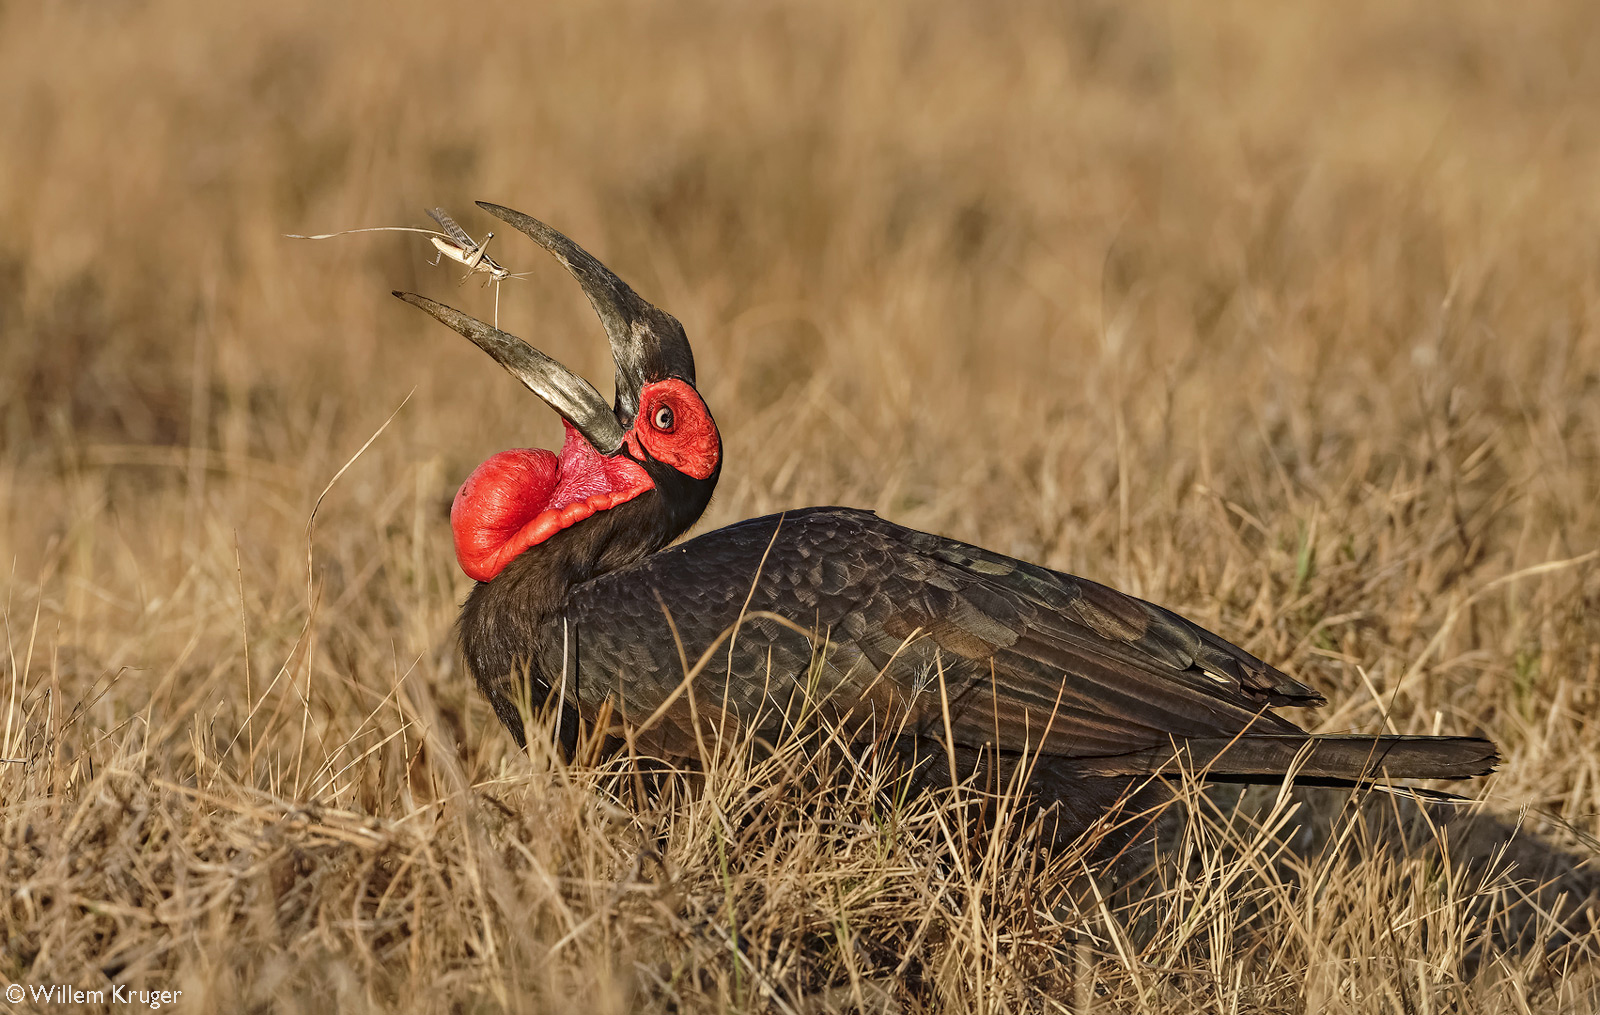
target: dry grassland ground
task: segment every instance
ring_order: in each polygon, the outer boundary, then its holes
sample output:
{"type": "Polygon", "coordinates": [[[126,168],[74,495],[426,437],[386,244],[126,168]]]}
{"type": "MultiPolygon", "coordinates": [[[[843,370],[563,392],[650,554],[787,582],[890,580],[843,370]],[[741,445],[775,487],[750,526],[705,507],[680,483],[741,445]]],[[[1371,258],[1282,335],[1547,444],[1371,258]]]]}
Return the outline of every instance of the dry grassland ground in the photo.
{"type": "MultiPolygon", "coordinates": [[[[1589,847],[1600,817],[1600,9],[1589,3],[649,3],[104,2],[0,2],[0,893],[0,981],[184,991],[172,1011],[1583,1012],[1596,1003],[1589,847]],[[1289,796],[1322,830],[1299,833],[1273,793],[1231,823],[1202,803],[1158,894],[1129,911],[1097,901],[1078,854],[1034,851],[1025,813],[964,825],[953,793],[892,802],[872,788],[881,773],[796,744],[769,757],[727,744],[702,779],[669,779],[649,793],[611,768],[519,756],[463,674],[451,626],[468,584],[452,557],[445,509],[457,483],[492,451],[559,440],[557,419],[471,346],[387,296],[410,287],[490,316],[493,290],[459,288],[417,237],[377,233],[311,244],[281,234],[427,222],[420,209],[441,203],[481,230],[480,197],[519,207],[566,230],[687,325],[726,444],[724,479],[703,528],[790,506],[844,503],[1081,574],[1177,608],[1328,693],[1318,730],[1484,732],[1504,748],[1500,772],[1475,787],[1485,813],[1561,843],[1568,857],[1549,868],[1461,836],[1399,849],[1342,795],[1289,796]],[[392,413],[394,421],[329,491],[307,536],[318,493],[392,413]]],[[[601,331],[571,280],[528,242],[502,234],[496,256],[533,277],[504,284],[500,322],[606,387],[611,372],[601,331]]]]}

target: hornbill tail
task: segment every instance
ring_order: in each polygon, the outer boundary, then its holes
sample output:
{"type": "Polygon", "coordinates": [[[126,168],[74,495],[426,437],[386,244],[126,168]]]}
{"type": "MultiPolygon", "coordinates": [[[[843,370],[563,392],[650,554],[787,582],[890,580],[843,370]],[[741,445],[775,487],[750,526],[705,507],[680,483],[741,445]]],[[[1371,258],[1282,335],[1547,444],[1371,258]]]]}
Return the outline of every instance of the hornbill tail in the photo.
{"type": "Polygon", "coordinates": [[[1495,744],[1483,738],[1465,737],[1275,734],[1246,734],[1241,736],[1192,738],[1181,741],[1176,748],[1165,746],[1113,757],[1074,759],[1067,763],[1074,771],[1087,775],[1130,776],[1189,771],[1210,778],[1242,780],[1276,778],[1293,771],[1300,782],[1364,783],[1388,777],[1399,779],[1462,779],[1489,774],[1500,759],[1495,744]]]}

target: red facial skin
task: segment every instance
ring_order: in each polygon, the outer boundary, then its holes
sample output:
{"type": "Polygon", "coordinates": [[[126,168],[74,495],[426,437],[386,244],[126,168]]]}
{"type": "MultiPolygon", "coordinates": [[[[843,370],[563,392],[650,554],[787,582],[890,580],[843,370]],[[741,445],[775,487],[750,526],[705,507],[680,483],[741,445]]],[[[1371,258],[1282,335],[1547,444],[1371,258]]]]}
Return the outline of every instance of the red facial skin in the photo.
{"type": "Polygon", "coordinates": [[[647,384],[641,391],[639,416],[624,438],[625,453],[607,456],[597,451],[569,423],[560,456],[544,449],[514,449],[496,454],[476,469],[457,492],[450,515],[458,562],[468,577],[489,582],[518,554],[599,511],[614,507],[655,488],[648,473],[633,459],[648,456],[700,481],[713,475],[720,458],[720,438],[710,414],[693,387],[676,378],[647,384]]]}
{"type": "Polygon", "coordinates": [[[640,415],[626,439],[637,456],[640,445],[655,459],[695,479],[705,480],[714,473],[720,459],[720,436],[703,401],[693,387],[681,380],[670,379],[646,385],[642,390],[640,415]],[[662,414],[663,408],[670,417],[670,422],[662,414]]]}

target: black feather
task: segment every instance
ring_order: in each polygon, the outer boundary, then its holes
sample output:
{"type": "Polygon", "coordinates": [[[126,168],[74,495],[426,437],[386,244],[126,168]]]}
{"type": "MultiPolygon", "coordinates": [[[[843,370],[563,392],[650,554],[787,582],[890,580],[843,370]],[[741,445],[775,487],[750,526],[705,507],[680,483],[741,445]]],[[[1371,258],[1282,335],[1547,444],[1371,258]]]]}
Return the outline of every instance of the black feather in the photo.
{"type": "MultiPolygon", "coordinates": [[[[670,699],[691,665],[746,613],[775,614],[793,623],[748,617],[695,680],[696,701],[715,704],[708,720],[776,737],[807,704],[866,738],[887,729],[923,738],[944,738],[946,726],[958,747],[1040,754],[1079,778],[1145,775],[1182,766],[1214,776],[1275,781],[1296,765],[1307,779],[1458,778],[1485,773],[1496,761],[1492,743],[1474,738],[1312,737],[1269,710],[1275,705],[1320,705],[1322,696],[1254,656],[1175,614],[1091,582],[884,521],[867,511],[821,507],[749,520],[655,553],[677,520],[658,520],[663,508],[654,493],[564,531],[476,590],[463,616],[463,636],[474,671],[509,727],[518,668],[527,667],[535,701],[569,681],[569,702],[589,716],[609,699],[623,717],[639,722],[670,699]]],[[[667,710],[653,736],[665,752],[693,750],[687,700],[667,710]]]]}

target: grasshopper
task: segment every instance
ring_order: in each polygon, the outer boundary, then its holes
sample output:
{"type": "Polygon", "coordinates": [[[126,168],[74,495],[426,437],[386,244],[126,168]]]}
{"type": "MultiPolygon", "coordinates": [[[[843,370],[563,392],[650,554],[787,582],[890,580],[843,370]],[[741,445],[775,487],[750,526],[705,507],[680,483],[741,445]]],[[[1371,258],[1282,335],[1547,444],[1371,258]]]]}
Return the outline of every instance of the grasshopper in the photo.
{"type": "Polygon", "coordinates": [[[467,273],[458,284],[464,284],[473,274],[481,272],[488,275],[484,285],[495,284],[495,322],[498,327],[499,284],[509,278],[525,278],[527,273],[513,273],[487,255],[486,248],[494,233],[487,233],[482,242],[476,241],[442,208],[432,208],[425,211],[444,231],[412,227],[365,227],[318,235],[284,234],[289,238],[320,240],[356,233],[383,231],[413,232],[427,236],[438,252],[431,263],[439,265],[441,257],[448,257],[467,268],[467,273]]]}
{"type": "MultiPolygon", "coordinates": [[[[427,214],[435,220],[445,232],[445,236],[435,235],[430,238],[440,255],[448,257],[467,267],[468,271],[459,284],[463,284],[473,273],[481,271],[490,275],[490,281],[499,282],[511,277],[511,273],[487,255],[486,248],[495,235],[492,231],[487,233],[481,243],[476,241],[441,208],[427,209],[427,214]]],[[[437,255],[433,263],[440,263],[437,255]]]]}

